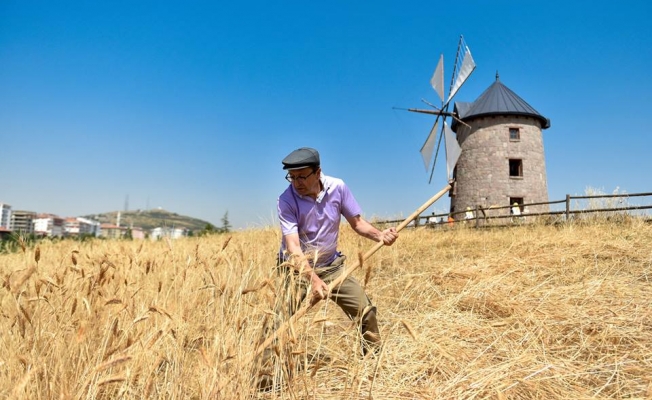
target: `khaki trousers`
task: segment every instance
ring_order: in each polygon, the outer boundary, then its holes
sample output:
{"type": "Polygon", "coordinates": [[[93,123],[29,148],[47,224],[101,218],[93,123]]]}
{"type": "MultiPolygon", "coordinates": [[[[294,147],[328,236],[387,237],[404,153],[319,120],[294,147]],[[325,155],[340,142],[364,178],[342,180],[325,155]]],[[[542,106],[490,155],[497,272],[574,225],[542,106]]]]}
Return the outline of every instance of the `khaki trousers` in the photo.
{"type": "MultiPolygon", "coordinates": [[[[352,321],[359,321],[361,337],[361,351],[364,356],[370,351],[377,354],[380,349],[381,343],[375,308],[356,279],[349,275],[339,286],[334,288],[330,294],[329,299],[335,302],[352,321]]],[[[271,329],[277,330],[281,324],[282,320],[286,320],[296,313],[307,294],[309,286],[309,281],[300,278],[297,272],[279,262],[279,271],[283,275],[284,283],[282,293],[279,293],[276,304],[276,317],[273,324],[267,325],[264,329],[264,336],[261,341],[271,333],[271,329]]],[[[279,382],[279,375],[274,372],[273,364],[274,352],[272,348],[266,348],[260,356],[260,371],[258,385],[259,390],[269,390],[279,382]]],[[[346,258],[345,256],[340,256],[330,265],[314,269],[317,274],[327,285],[342,275],[345,269],[343,264],[346,258]]],[[[290,376],[298,365],[292,360],[288,360],[287,371],[290,376]]]]}
{"type": "MultiPolygon", "coordinates": [[[[380,335],[376,315],[376,310],[361,286],[354,277],[349,276],[337,287],[333,288],[330,294],[329,299],[335,302],[352,321],[360,321],[360,329],[363,340],[363,344],[372,345],[380,342],[380,335]]],[[[306,297],[309,286],[308,280],[300,279],[286,267],[281,267],[285,276],[285,285],[288,295],[288,312],[290,317],[298,310],[301,303],[306,297]]],[[[345,256],[341,256],[328,266],[315,268],[315,273],[328,285],[344,273],[344,266],[345,256]]],[[[366,352],[363,345],[363,353],[366,352]]]]}

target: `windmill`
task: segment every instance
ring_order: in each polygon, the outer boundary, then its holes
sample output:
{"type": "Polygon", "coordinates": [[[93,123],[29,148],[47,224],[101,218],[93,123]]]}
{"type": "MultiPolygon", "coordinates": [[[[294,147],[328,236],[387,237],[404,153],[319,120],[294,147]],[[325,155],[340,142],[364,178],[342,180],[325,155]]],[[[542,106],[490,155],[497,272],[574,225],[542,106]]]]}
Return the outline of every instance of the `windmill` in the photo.
{"type": "Polygon", "coordinates": [[[440,108],[423,99],[421,100],[434,109],[425,109],[409,108],[407,111],[436,115],[435,121],[431,130],[420,150],[427,173],[430,168],[429,184],[432,180],[442,137],[444,137],[446,153],[447,177],[450,183],[453,179],[453,171],[456,163],[461,153],[461,149],[453,132],[446,121],[449,116],[462,124],[467,125],[458,118],[456,114],[448,111],[450,103],[455,95],[475,69],[476,65],[469,49],[461,34],[458,45],[448,96],[444,97],[444,58],[442,53],[430,82],[441,101],[440,108]],[[441,129],[438,127],[441,119],[441,129]],[[439,139],[436,138],[439,130],[439,139]],[[435,142],[437,147],[435,152],[435,142]],[[434,154],[434,163],[432,160],[434,154]]]}

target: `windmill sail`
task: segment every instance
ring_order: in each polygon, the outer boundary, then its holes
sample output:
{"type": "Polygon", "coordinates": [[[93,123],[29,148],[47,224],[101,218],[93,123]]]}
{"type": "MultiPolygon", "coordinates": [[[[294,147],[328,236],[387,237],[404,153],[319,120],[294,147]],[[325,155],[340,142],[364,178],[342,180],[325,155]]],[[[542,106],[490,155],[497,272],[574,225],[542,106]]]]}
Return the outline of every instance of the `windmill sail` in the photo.
{"type": "Polygon", "coordinates": [[[444,72],[443,57],[443,53],[440,57],[439,61],[430,82],[433,88],[439,96],[440,99],[443,103],[444,99],[444,72]]]}
{"type": "Polygon", "coordinates": [[[455,112],[448,112],[450,103],[457,92],[469,77],[476,67],[476,65],[469,48],[464,42],[464,38],[460,36],[451,79],[448,97],[444,97],[444,76],[443,53],[440,57],[434,72],[430,80],[431,85],[442,101],[442,106],[439,108],[422,99],[427,104],[431,106],[436,110],[406,109],[409,111],[429,114],[437,116],[426,140],[420,150],[426,170],[430,170],[429,184],[433,177],[441,143],[444,139],[448,180],[451,181],[454,177],[454,169],[462,151],[455,134],[446,122],[447,117],[451,117],[459,120],[455,112]],[[443,126],[439,128],[439,118],[443,119],[443,126]],[[434,155],[434,163],[432,160],[434,155]]]}
{"type": "Polygon", "coordinates": [[[458,160],[460,156],[462,150],[453,132],[446,122],[444,120],[444,132],[446,155],[447,168],[448,180],[453,179],[453,171],[458,160]]]}
{"type": "Polygon", "coordinates": [[[464,83],[472,73],[476,66],[468,46],[465,46],[465,52],[459,72],[455,80],[454,84],[449,93],[447,103],[450,102],[453,97],[459,89],[464,83]]]}
{"type": "Polygon", "coordinates": [[[437,119],[430,132],[420,151],[423,159],[426,171],[428,171],[429,166],[431,162],[432,157],[437,134],[438,126],[438,119],[437,119]]]}

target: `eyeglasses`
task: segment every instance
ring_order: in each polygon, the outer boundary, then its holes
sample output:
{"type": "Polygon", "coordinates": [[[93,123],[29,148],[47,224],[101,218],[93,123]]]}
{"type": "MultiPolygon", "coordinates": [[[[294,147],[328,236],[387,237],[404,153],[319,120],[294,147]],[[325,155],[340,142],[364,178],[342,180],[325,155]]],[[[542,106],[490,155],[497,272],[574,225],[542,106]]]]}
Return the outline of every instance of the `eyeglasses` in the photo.
{"type": "Polygon", "coordinates": [[[289,172],[285,177],[285,178],[288,182],[292,183],[293,182],[303,182],[309,177],[314,174],[315,174],[316,170],[313,170],[311,173],[305,176],[292,176],[289,172]]]}

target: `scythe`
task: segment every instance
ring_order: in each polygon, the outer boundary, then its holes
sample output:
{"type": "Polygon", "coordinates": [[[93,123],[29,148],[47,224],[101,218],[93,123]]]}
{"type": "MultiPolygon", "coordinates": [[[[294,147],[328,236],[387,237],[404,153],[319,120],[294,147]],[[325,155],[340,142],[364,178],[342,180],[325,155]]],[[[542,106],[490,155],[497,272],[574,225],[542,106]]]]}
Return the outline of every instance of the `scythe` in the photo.
{"type": "MultiPolygon", "coordinates": [[[[319,303],[320,299],[316,301],[308,301],[287,321],[283,323],[280,327],[262,343],[258,346],[256,350],[247,357],[244,361],[245,365],[250,362],[259,355],[293,324],[300,319],[314,306],[319,303]]],[[[329,291],[341,284],[352,272],[359,268],[362,263],[385,245],[380,241],[364,254],[361,261],[356,261],[350,266],[346,268],[342,274],[328,285],[329,291]]],[[[443,189],[423,204],[395,228],[399,232],[407,226],[410,222],[416,218],[431,205],[440,198],[452,188],[451,184],[447,184],[443,189]]],[[[224,381],[216,387],[215,393],[219,393],[222,390],[226,382],[224,381]]]]}

